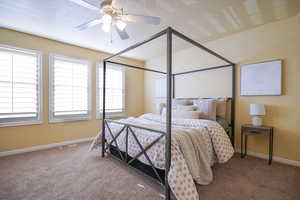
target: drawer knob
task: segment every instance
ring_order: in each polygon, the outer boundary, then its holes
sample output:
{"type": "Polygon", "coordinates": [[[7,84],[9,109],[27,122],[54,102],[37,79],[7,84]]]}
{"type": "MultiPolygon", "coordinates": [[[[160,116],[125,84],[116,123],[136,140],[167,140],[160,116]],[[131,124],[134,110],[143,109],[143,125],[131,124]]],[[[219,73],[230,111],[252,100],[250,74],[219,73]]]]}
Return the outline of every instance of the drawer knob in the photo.
{"type": "Polygon", "coordinates": [[[250,131],[251,133],[258,134],[260,132],[256,131],[250,131]]]}

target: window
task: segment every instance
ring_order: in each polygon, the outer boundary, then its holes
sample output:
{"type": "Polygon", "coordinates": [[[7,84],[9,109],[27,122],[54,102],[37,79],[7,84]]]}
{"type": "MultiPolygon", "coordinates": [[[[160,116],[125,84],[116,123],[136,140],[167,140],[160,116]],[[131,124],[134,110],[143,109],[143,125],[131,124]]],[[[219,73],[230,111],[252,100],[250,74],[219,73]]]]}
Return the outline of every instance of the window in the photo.
{"type": "Polygon", "coordinates": [[[90,96],[90,69],[89,62],[85,60],[80,60],[57,55],[50,55],[49,74],[49,121],[52,122],[75,121],[78,120],[87,120],[91,119],[90,96]]]}
{"type": "Polygon", "coordinates": [[[41,64],[42,54],[39,52],[31,50],[23,49],[0,45],[0,127],[6,126],[10,126],[42,123],[41,95],[41,64]]]}
{"type": "MultiPolygon", "coordinates": [[[[119,117],[124,115],[125,113],[125,71],[123,67],[112,65],[114,64],[107,63],[106,74],[106,113],[107,117],[119,117]]],[[[103,97],[103,69],[102,62],[100,65],[100,62],[97,66],[97,119],[101,119],[103,97]]]]}

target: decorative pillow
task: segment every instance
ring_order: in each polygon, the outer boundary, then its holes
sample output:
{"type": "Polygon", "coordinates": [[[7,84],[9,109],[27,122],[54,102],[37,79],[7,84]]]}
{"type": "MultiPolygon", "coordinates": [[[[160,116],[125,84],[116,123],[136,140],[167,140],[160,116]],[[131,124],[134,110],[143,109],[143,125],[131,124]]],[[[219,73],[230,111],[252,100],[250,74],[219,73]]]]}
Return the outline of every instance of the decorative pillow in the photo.
{"type": "Polygon", "coordinates": [[[179,105],[193,105],[193,101],[192,100],[180,99],[175,99],[176,104],[179,105]]]}
{"type": "Polygon", "coordinates": [[[178,99],[173,99],[172,104],[173,109],[176,109],[178,105],[193,105],[193,101],[192,100],[178,99]]]}
{"type": "Polygon", "coordinates": [[[216,114],[218,117],[222,117],[220,118],[226,119],[227,102],[227,100],[225,99],[218,99],[217,101],[216,114]]]}
{"type": "Polygon", "coordinates": [[[197,107],[197,111],[204,113],[204,118],[207,119],[215,121],[216,119],[216,110],[217,104],[215,99],[197,99],[199,100],[194,100],[194,105],[198,106],[197,107]]]}
{"type": "MultiPolygon", "coordinates": [[[[176,110],[172,110],[172,118],[175,119],[199,119],[204,118],[204,113],[197,111],[188,111],[176,110]]],[[[162,114],[162,118],[165,119],[166,117],[166,108],[164,108],[162,114]]]]}
{"type": "Polygon", "coordinates": [[[195,111],[197,108],[197,106],[191,105],[177,105],[177,108],[175,109],[182,111],[195,111]]]}

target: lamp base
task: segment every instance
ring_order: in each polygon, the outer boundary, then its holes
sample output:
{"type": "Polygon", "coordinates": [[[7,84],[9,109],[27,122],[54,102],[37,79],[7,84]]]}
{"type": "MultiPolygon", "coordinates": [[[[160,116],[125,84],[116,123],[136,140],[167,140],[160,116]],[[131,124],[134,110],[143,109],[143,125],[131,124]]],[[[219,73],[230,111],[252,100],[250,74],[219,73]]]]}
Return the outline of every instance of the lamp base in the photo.
{"type": "Polygon", "coordinates": [[[252,125],[255,126],[262,126],[262,124],[263,120],[261,116],[253,116],[252,119],[252,125]]]}

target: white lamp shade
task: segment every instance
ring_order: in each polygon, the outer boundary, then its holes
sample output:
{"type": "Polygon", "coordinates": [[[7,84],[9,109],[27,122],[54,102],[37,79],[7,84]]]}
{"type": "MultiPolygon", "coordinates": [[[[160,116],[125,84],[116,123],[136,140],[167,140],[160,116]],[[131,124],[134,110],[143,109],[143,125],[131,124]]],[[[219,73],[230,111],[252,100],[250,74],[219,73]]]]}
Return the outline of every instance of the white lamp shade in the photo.
{"type": "Polygon", "coordinates": [[[250,115],[261,116],[265,115],[265,106],[262,104],[250,104],[250,115]]]}

